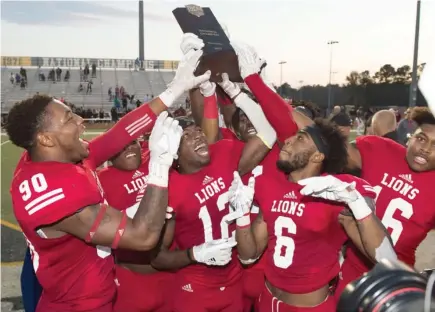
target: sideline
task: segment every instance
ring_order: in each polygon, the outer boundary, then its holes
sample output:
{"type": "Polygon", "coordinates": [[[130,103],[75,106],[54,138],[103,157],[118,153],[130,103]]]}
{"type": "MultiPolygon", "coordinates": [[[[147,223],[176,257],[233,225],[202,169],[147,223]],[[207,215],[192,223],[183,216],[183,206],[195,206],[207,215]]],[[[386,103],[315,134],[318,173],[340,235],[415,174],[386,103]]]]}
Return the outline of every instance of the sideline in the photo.
{"type": "MultiPolygon", "coordinates": [[[[0,146],[4,146],[3,145],[11,142],[12,141],[8,140],[6,141],[1,143],[0,146]]],[[[2,133],[2,135],[3,135],[3,134],[2,133]]]]}
{"type": "Polygon", "coordinates": [[[13,230],[17,231],[21,233],[22,231],[20,227],[19,226],[7,221],[6,221],[2,219],[0,219],[0,224],[13,230]]]}

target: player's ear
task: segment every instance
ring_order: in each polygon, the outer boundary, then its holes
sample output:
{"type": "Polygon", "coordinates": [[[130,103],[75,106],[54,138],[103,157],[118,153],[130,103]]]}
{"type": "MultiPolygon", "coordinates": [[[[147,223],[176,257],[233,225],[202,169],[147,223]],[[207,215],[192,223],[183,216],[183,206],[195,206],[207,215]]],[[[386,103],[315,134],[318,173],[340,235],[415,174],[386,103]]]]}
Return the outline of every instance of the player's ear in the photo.
{"type": "Polygon", "coordinates": [[[313,153],[311,157],[311,161],[315,163],[322,163],[325,157],[323,153],[321,153],[318,151],[317,151],[313,153]]]}
{"type": "Polygon", "coordinates": [[[45,147],[52,147],[55,145],[54,138],[47,132],[39,132],[36,137],[36,141],[41,145],[45,147]]]}

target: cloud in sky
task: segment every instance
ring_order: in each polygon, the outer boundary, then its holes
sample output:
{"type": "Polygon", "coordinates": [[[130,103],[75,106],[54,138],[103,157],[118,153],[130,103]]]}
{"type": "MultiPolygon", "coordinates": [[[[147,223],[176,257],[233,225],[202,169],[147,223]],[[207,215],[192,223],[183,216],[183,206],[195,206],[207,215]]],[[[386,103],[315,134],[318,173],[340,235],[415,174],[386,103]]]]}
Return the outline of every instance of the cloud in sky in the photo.
{"type": "MultiPolygon", "coordinates": [[[[87,25],[91,23],[107,21],[113,21],[113,19],[137,18],[137,11],[128,10],[105,5],[104,2],[100,3],[95,3],[79,1],[1,1],[1,20],[11,23],[22,25],[52,25],[56,26],[87,25]]],[[[145,18],[157,21],[166,21],[167,17],[156,14],[144,12],[145,18]]]]}

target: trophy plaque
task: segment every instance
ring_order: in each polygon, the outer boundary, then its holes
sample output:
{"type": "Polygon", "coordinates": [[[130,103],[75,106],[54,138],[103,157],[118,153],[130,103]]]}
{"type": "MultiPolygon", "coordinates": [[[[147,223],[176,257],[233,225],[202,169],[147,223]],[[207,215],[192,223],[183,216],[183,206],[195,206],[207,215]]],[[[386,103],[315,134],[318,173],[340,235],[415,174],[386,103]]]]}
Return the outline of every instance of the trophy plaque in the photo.
{"type": "Polygon", "coordinates": [[[204,53],[196,70],[195,75],[200,75],[210,69],[212,73],[210,80],[216,82],[221,82],[221,73],[228,73],[230,80],[234,82],[243,82],[239,69],[237,56],[230,43],[229,39],[209,7],[205,8],[195,5],[187,5],[187,6],[174,9],[173,14],[184,33],[193,33],[204,41],[204,45],[203,49],[204,53]]]}

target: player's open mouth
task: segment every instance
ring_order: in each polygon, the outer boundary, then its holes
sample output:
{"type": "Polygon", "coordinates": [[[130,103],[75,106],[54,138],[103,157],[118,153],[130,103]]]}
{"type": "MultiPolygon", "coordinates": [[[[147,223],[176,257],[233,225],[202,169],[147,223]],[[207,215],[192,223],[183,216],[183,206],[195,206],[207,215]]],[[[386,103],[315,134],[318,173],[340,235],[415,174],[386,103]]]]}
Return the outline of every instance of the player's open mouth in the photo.
{"type": "Polygon", "coordinates": [[[247,132],[249,135],[256,135],[257,133],[255,128],[253,127],[252,127],[248,129],[247,132]]]}
{"type": "Polygon", "coordinates": [[[86,151],[88,148],[89,143],[84,140],[84,135],[85,127],[82,127],[84,128],[80,131],[79,136],[79,140],[82,146],[86,151]]]}
{"type": "Polygon", "coordinates": [[[201,143],[195,147],[194,151],[201,156],[205,156],[208,155],[208,147],[206,143],[201,143]]]}
{"type": "Polygon", "coordinates": [[[125,156],[126,159],[133,158],[131,157],[136,157],[136,153],[134,153],[130,152],[131,153],[127,153],[125,156]]]}
{"type": "Polygon", "coordinates": [[[422,165],[426,165],[427,163],[427,159],[424,157],[420,156],[416,156],[415,158],[414,156],[414,162],[416,162],[418,164],[422,165]]]}

